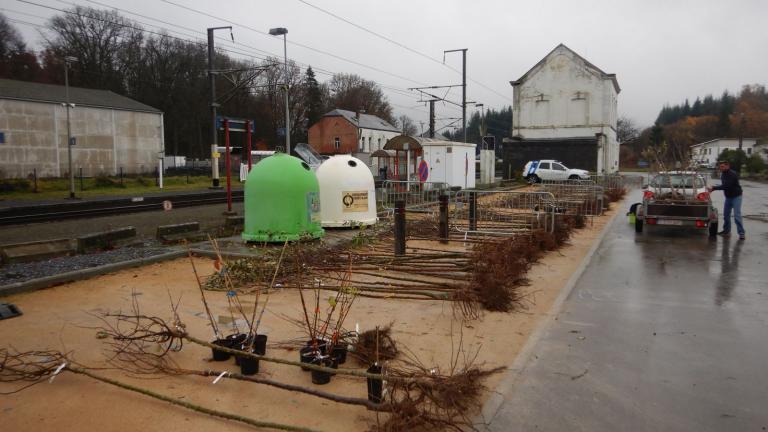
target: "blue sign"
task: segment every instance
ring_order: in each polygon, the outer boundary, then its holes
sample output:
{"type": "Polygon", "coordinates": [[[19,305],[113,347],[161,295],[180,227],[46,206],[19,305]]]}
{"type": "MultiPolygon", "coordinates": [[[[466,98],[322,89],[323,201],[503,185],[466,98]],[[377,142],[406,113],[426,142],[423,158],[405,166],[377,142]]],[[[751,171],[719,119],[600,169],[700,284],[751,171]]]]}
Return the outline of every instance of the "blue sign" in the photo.
{"type": "Polygon", "coordinates": [[[217,116],[216,121],[216,125],[218,130],[224,130],[224,120],[228,120],[230,132],[246,132],[245,125],[248,120],[252,134],[255,130],[255,123],[253,120],[241,119],[230,118],[222,116],[217,116]]]}
{"type": "Polygon", "coordinates": [[[422,160],[418,166],[418,170],[419,178],[421,182],[425,182],[427,179],[429,175],[429,169],[428,165],[426,161],[422,160]]]}
{"type": "Polygon", "coordinates": [[[0,144],[4,144],[5,142],[5,137],[4,132],[0,132],[0,144]]]}

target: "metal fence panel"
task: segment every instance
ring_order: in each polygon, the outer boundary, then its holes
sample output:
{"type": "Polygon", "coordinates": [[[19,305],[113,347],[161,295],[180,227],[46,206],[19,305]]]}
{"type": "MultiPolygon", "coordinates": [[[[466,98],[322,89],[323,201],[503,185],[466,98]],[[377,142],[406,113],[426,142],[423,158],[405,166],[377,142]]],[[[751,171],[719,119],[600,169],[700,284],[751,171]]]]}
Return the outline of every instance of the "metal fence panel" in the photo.
{"type": "Polygon", "coordinates": [[[380,210],[384,210],[388,213],[392,212],[397,201],[404,201],[406,208],[410,211],[422,211],[433,212],[437,211],[437,206],[439,202],[439,196],[443,194],[450,194],[450,184],[439,182],[399,181],[393,180],[387,180],[382,183],[382,187],[377,190],[377,199],[380,210]]]}
{"type": "Polygon", "coordinates": [[[451,228],[467,235],[500,235],[504,236],[529,234],[536,229],[543,229],[549,232],[554,231],[555,203],[555,197],[549,192],[491,191],[463,190],[456,193],[453,199],[450,218],[451,228]]]}

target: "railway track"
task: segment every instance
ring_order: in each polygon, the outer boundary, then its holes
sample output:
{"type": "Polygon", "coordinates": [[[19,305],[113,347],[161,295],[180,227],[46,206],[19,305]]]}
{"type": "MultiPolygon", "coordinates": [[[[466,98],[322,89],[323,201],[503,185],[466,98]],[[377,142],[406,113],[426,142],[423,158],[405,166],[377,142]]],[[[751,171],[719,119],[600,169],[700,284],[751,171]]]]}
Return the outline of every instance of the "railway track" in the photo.
{"type": "MultiPolygon", "coordinates": [[[[170,201],[173,208],[180,208],[216,204],[223,204],[227,202],[226,193],[222,191],[213,191],[167,195],[160,195],[126,198],[83,201],[10,207],[0,209],[0,225],[12,225],[55,221],[78,218],[86,218],[138,212],[163,210],[164,201],[170,201]]],[[[243,190],[232,191],[233,202],[243,202],[243,190]]]]}

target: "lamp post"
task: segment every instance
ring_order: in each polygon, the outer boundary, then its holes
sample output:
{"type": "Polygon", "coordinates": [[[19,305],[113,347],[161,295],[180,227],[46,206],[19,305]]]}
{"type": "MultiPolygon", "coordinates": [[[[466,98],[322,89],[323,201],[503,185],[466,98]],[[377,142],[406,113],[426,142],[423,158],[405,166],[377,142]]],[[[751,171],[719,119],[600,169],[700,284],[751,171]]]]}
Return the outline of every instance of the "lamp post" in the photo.
{"type": "Polygon", "coordinates": [[[484,104],[482,103],[476,103],[475,106],[481,110],[481,116],[480,121],[479,130],[481,141],[484,145],[483,139],[486,133],[485,123],[484,108],[484,104]]]}
{"type": "Polygon", "coordinates": [[[275,36],[282,35],[284,40],[284,64],[285,72],[284,70],[285,78],[285,132],[286,154],[291,155],[290,138],[289,102],[289,96],[288,92],[289,88],[289,74],[288,69],[287,46],[287,36],[288,30],[285,28],[279,27],[281,28],[273,28],[269,30],[269,34],[275,36]]]}
{"type": "Polygon", "coordinates": [[[69,181],[69,199],[75,199],[75,189],[72,153],[73,140],[71,130],[70,111],[71,105],[69,96],[68,72],[70,65],[70,63],[79,61],[76,57],[68,56],[64,58],[65,72],[65,101],[67,125],[67,139],[68,159],[69,181]]]}

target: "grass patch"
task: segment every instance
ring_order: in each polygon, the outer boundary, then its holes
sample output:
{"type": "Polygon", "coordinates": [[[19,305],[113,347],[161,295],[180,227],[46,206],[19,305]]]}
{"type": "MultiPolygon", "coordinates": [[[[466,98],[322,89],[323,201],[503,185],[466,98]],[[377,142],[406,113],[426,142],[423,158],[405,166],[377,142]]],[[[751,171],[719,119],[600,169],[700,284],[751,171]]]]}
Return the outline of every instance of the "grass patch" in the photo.
{"type": "MultiPolygon", "coordinates": [[[[164,177],[164,186],[161,190],[155,183],[155,177],[123,177],[122,182],[119,177],[107,176],[98,176],[90,178],[83,178],[81,183],[79,178],[75,177],[75,190],[76,196],[84,198],[110,196],[140,196],[146,194],[170,191],[186,191],[206,189],[212,184],[209,176],[176,176],[164,177]]],[[[24,179],[8,179],[0,180],[0,200],[26,200],[30,201],[63,198],[68,197],[69,183],[68,178],[44,178],[37,181],[38,191],[34,192],[34,182],[24,179]]],[[[240,187],[241,183],[235,179],[232,186],[240,187]]]]}

